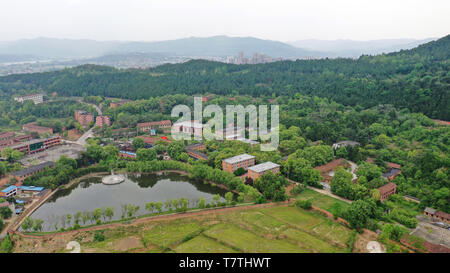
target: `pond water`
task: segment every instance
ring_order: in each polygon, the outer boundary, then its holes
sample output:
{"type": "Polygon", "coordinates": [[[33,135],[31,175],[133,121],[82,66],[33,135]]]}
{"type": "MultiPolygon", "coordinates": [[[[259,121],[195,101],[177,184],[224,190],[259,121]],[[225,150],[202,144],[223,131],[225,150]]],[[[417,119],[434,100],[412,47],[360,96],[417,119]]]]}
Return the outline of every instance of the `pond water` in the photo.
{"type": "MultiPolygon", "coordinates": [[[[141,215],[150,213],[145,208],[145,204],[149,202],[165,202],[169,200],[185,198],[189,199],[189,207],[196,207],[199,199],[204,198],[207,203],[213,203],[213,195],[217,194],[221,195],[220,202],[226,201],[223,197],[226,191],[220,188],[192,180],[187,176],[174,173],[165,173],[163,174],[127,175],[123,183],[115,185],[105,185],[101,183],[101,177],[94,177],[85,179],[68,189],[59,190],[29,217],[34,219],[37,218],[44,220],[43,231],[54,231],[56,223],[59,230],[62,226],[66,215],[68,214],[72,215],[72,222],[71,226],[73,226],[73,215],[78,212],[92,212],[97,208],[114,207],[114,215],[111,220],[121,219],[123,210],[121,205],[130,204],[141,207],[135,215],[141,215]]],[[[83,226],[83,221],[80,221],[79,225],[83,226]]],[[[88,221],[85,225],[93,224],[88,221]]],[[[167,210],[163,205],[163,211],[167,210]]],[[[70,227],[66,223],[65,228],[70,227]]]]}

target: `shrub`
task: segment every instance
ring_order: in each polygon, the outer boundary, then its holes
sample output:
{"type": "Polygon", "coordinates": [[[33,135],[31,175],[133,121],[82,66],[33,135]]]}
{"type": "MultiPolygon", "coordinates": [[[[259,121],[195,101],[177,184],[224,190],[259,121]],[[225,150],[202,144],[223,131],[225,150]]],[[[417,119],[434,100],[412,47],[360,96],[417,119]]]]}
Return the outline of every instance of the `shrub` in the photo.
{"type": "Polygon", "coordinates": [[[13,244],[8,234],[2,241],[0,244],[0,253],[11,253],[13,248],[13,244]]]}
{"type": "Polygon", "coordinates": [[[104,237],[103,231],[96,231],[94,235],[94,241],[97,242],[101,242],[105,240],[105,235],[104,237]]]}
{"type": "Polygon", "coordinates": [[[294,194],[299,194],[305,190],[305,187],[303,185],[297,184],[299,185],[294,185],[292,189],[291,188],[291,193],[294,194]]]}
{"type": "Polygon", "coordinates": [[[304,209],[310,209],[312,208],[312,204],[311,200],[307,199],[309,200],[304,200],[296,201],[296,206],[297,206],[304,209]]]}
{"type": "Polygon", "coordinates": [[[240,176],[246,173],[245,169],[244,169],[241,167],[239,168],[238,169],[234,171],[234,175],[239,176],[240,176]]]}

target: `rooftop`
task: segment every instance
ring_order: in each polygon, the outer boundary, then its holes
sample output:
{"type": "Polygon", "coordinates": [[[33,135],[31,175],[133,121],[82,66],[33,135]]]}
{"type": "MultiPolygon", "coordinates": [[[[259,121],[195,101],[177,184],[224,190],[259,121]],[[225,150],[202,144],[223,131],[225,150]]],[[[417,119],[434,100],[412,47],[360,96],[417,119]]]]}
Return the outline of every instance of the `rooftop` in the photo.
{"type": "Polygon", "coordinates": [[[435,214],[437,210],[429,207],[426,207],[424,211],[430,214],[434,215],[435,214]]]}
{"type": "Polygon", "coordinates": [[[199,157],[206,159],[208,159],[209,158],[207,154],[194,150],[190,150],[187,152],[197,155],[199,157]]]}
{"type": "Polygon", "coordinates": [[[83,115],[87,115],[90,114],[88,115],[93,115],[93,114],[84,110],[76,110],[78,114],[83,115]]]}
{"type": "Polygon", "coordinates": [[[384,178],[388,178],[392,176],[398,175],[401,171],[400,169],[394,168],[390,168],[387,172],[382,174],[382,175],[384,178]]]}
{"type": "Polygon", "coordinates": [[[5,138],[14,137],[15,133],[10,131],[11,132],[1,132],[0,134],[0,138],[5,138]]]}
{"type": "Polygon", "coordinates": [[[229,164],[232,164],[240,162],[247,160],[254,159],[255,157],[251,155],[247,154],[242,154],[229,158],[223,160],[223,161],[229,164]]]}
{"type": "Polygon", "coordinates": [[[279,167],[281,166],[277,164],[269,161],[264,163],[263,163],[253,166],[249,167],[248,169],[255,172],[260,173],[265,171],[270,170],[277,167],[279,167]]]}
{"type": "Polygon", "coordinates": [[[253,145],[259,144],[261,143],[257,141],[244,138],[240,138],[236,139],[236,140],[246,143],[253,145]]]}
{"type": "Polygon", "coordinates": [[[44,187],[28,186],[20,186],[19,188],[25,191],[37,191],[39,192],[44,190],[45,189],[44,187]]]}
{"type": "Polygon", "coordinates": [[[137,127],[143,127],[159,125],[169,125],[169,126],[173,123],[169,120],[163,120],[161,121],[156,121],[140,123],[137,124],[137,127]]]}
{"type": "Polygon", "coordinates": [[[440,211],[436,211],[435,216],[444,218],[445,219],[450,220],[450,214],[448,213],[447,213],[440,211]]]}
{"type": "Polygon", "coordinates": [[[13,148],[21,147],[25,145],[29,145],[41,142],[43,142],[57,138],[59,138],[59,136],[54,136],[52,137],[39,139],[35,139],[28,141],[20,143],[16,145],[10,147],[12,148],[15,149],[13,148]]]}
{"type": "Polygon", "coordinates": [[[37,96],[43,96],[43,94],[41,93],[36,93],[34,94],[30,94],[21,96],[17,96],[14,98],[25,98],[37,96]]]}
{"type": "Polygon", "coordinates": [[[200,143],[193,143],[195,144],[191,144],[187,146],[186,145],[186,149],[191,149],[204,146],[206,144],[200,143]]]}
{"type": "Polygon", "coordinates": [[[387,162],[386,165],[389,169],[390,168],[401,169],[401,165],[399,164],[394,163],[390,162],[387,162]]]}
{"type": "Polygon", "coordinates": [[[346,141],[341,141],[333,144],[332,146],[335,150],[336,149],[342,146],[346,147],[349,146],[353,147],[359,145],[360,145],[360,143],[355,141],[345,140],[346,141]]]}
{"type": "Polygon", "coordinates": [[[133,156],[136,156],[136,153],[131,152],[127,151],[125,151],[121,150],[119,153],[125,154],[133,156]]]}
{"type": "Polygon", "coordinates": [[[50,161],[48,161],[43,163],[21,170],[11,173],[15,176],[22,176],[30,174],[44,169],[48,167],[53,167],[55,163],[50,161]]]}
{"type": "Polygon", "coordinates": [[[345,159],[341,158],[337,159],[335,159],[330,162],[326,164],[315,167],[314,169],[318,170],[322,173],[330,172],[330,171],[334,170],[340,166],[344,166],[348,164],[345,159]]]}
{"type": "Polygon", "coordinates": [[[382,195],[396,188],[397,188],[396,184],[395,184],[391,182],[389,183],[388,183],[378,188],[378,190],[380,193],[382,195]]]}
{"type": "Polygon", "coordinates": [[[10,186],[9,186],[1,191],[2,192],[7,193],[17,188],[16,186],[12,185],[10,186]]]}

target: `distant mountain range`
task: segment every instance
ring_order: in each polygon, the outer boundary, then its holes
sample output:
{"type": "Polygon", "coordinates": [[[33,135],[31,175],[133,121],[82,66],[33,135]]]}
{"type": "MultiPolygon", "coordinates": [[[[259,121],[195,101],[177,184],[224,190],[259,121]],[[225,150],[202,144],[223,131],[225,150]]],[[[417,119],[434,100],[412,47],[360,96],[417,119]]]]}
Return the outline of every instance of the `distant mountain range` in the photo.
{"type": "Polygon", "coordinates": [[[149,42],[117,41],[103,41],[45,38],[28,39],[6,42],[0,42],[0,62],[23,61],[33,59],[83,59],[96,58],[106,55],[116,58],[128,58],[127,54],[153,54],[176,57],[218,57],[237,56],[239,52],[243,51],[247,57],[251,57],[254,53],[265,54],[275,58],[307,58],[312,57],[316,58],[331,57],[357,57],[363,54],[372,54],[385,53],[412,48],[420,44],[433,40],[432,38],[423,40],[403,39],[398,39],[366,41],[338,40],[333,41],[311,40],[304,40],[286,43],[249,37],[214,36],[205,38],[192,37],[183,39],[149,42]]]}
{"type": "Polygon", "coordinates": [[[296,47],[308,50],[314,50],[322,52],[328,52],[335,55],[335,57],[346,57],[355,58],[363,55],[375,55],[385,53],[389,53],[401,50],[410,49],[437,39],[438,38],[429,38],[420,40],[412,39],[385,39],[365,41],[345,40],[342,39],[338,40],[320,40],[312,39],[289,42],[287,43],[296,47]]]}
{"type": "Polygon", "coordinates": [[[200,57],[220,57],[235,56],[241,51],[245,52],[249,57],[254,53],[266,54],[272,57],[295,58],[301,58],[313,56],[321,57],[326,56],[321,52],[316,52],[313,50],[306,50],[292,46],[282,42],[265,40],[249,37],[242,38],[238,37],[216,36],[205,38],[198,38],[194,37],[174,40],[151,42],[110,41],[103,42],[91,40],[78,40],[46,38],[27,39],[0,43],[0,55],[32,55],[38,58],[91,58],[105,55],[133,53],[163,53],[177,56],[200,57]]]}

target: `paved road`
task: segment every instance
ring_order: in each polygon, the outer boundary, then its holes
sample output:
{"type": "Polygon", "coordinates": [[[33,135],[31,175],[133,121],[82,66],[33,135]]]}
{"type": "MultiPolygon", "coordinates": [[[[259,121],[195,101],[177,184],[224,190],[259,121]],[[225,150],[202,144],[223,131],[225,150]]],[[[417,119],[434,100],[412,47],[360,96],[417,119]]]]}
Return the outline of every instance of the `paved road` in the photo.
{"type": "Polygon", "coordinates": [[[81,99],[76,100],[80,103],[83,103],[93,106],[96,110],[98,114],[98,115],[102,115],[102,110],[96,105],[91,103],[85,102],[81,99]]]}
{"type": "Polygon", "coordinates": [[[91,137],[93,137],[93,128],[95,127],[93,127],[91,128],[87,131],[75,142],[73,143],[83,146],[87,145],[86,144],[86,140],[91,137]]]}

